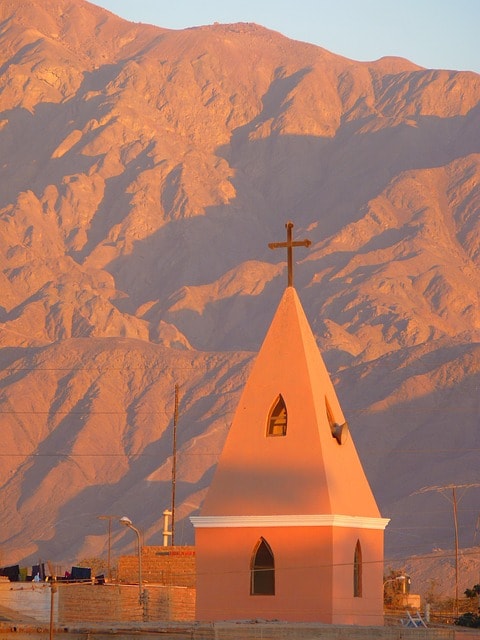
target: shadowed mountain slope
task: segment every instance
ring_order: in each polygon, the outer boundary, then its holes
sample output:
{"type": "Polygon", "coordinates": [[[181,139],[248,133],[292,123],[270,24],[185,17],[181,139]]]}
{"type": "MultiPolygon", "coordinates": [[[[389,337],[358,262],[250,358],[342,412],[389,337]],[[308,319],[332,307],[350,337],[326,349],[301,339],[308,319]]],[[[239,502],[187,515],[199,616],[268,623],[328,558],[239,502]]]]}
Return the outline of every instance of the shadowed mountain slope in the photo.
{"type": "MultiPolygon", "coordinates": [[[[311,238],[312,247],[296,252],[295,285],[333,380],[383,516],[393,518],[386,532],[387,554],[400,557],[452,544],[451,505],[434,494],[411,495],[422,486],[478,482],[480,395],[480,77],[473,73],[425,69],[398,57],[358,63],[252,24],[215,25],[176,31],[128,22],[83,0],[6,0],[0,4],[0,360],[2,553],[6,563],[44,558],[66,562],[101,553],[106,543],[102,513],[127,514],[144,530],[146,543],[161,543],[162,512],[170,503],[173,401],[175,383],[180,387],[177,542],[193,539],[188,517],[198,509],[224,440],[243,383],[286,285],[286,256],[268,249],[268,242],[284,240],[284,222],[293,219],[295,236],[311,238]]],[[[466,492],[459,508],[461,544],[471,545],[478,515],[478,487],[466,492]]],[[[115,553],[132,546],[131,538],[118,528],[112,533],[115,553]]]]}

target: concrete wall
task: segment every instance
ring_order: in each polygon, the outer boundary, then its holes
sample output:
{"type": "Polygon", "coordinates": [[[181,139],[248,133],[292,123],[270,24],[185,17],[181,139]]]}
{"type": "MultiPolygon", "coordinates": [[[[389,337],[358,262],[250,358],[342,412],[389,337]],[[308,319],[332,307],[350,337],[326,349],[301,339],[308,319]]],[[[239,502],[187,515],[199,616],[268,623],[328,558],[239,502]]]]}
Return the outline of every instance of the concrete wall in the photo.
{"type": "MultiPolygon", "coordinates": [[[[0,583],[0,609],[2,606],[18,613],[20,618],[26,616],[31,619],[39,621],[46,622],[50,620],[51,596],[51,589],[48,583],[19,582],[0,583]]],[[[56,613],[57,599],[54,599],[54,611],[56,613]]]]}

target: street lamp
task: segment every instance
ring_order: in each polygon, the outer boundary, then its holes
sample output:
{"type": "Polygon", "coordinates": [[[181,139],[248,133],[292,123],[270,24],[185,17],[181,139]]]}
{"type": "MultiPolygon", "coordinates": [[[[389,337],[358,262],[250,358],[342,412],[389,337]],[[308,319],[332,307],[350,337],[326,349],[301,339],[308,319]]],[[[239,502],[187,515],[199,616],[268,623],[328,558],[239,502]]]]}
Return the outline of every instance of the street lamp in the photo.
{"type": "Polygon", "coordinates": [[[385,585],[388,583],[393,582],[397,580],[403,581],[407,580],[408,577],[405,575],[400,575],[386,580],[383,584],[383,588],[385,588],[385,585]]]}
{"type": "Polygon", "coordinates": [[[138,541],[138,561],[139,583],[139,603],[142,607],[144,604],[144,595],[142,583],[142,565],[141,542],[140,531],[134,526],[131,520],[128,517],[124,516],[120,518],[119,522],[125,526],[131,529],[136,533],[138,541]]]}
{"type": "MultiPolygon", "coordinates": [[[[383,584],[383,601],[385,606],[385,604],[387,599],[386,596],[385,587],[387,584],[399,581],[406,585],[408,580],[409,580],[408,576],[402,574],[402,575],[395,576],[384,581],[383,584]]],[[[393,592],[393,596],[391,596],[391,600],[388,601],[392,604],[393,604],[394,600],[395,592],[393,592]]],[[[405,594],[405,589],[403,589],[403,593],[405,594]]]]}

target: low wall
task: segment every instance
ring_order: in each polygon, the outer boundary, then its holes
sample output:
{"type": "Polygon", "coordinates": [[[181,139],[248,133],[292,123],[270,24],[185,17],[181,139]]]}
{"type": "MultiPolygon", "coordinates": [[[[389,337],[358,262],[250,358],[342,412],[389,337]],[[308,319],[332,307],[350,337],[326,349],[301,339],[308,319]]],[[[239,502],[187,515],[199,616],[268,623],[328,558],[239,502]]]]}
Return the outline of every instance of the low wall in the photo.
{"type": "MultiPolygon", "coordinates": [[[[480,631],[452,627],[444,629],[433,628],[425,629],[411,629],[399,627],[363,627],[314,624],[250,623],[231,623],[193,624],[188,625],[171,623],[161,626],[153,624],[129,625],[84,625],[56,628],[54,638],[64,637],[70,640],[103,640],[111,636],[118,640],[151,640],[158,638],[165,640],[415,640],[480,640],[480,631]]],[[[15,640],[25,640],[32,637],[42,640],[48,639],[48,627],[17,625],[12,629],[11,623],[0,622],[0,639],[15,638],[15,640]]]]}
{"type": "MultiPolygon", "coordinates": [[[[5,617],[1,615],[2,607],[18,613],[18,617],[25,620],[29,619],[41,622],[46,622],[50,620],[51,596],[51,589],[49,584],[45,583],[8,582],[0,584],[0,616],[5,617]]],[[[57,599],[54,599],[54,615],[56,618],[57,599]]]]}
{"type": "Polygon", "coordinates": [[[138,585],[130,585],[108,584],[102,585],[82,584],[59,585],[58,594],[58,618],[59,624],[98,622],[104,621],[109,623],[130,622],[143,622],[192,621],[195,617],[195,588],[161,585],[144,585],[144,592],[146,596],[145,606],[140,605],[138,585]]]}

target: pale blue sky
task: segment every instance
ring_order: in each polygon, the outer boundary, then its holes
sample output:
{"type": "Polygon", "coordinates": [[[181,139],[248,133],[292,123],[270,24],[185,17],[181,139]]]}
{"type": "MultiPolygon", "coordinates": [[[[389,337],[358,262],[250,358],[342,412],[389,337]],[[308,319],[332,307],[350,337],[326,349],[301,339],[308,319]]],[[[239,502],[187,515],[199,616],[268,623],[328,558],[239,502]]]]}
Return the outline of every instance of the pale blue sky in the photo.
{"type": "Polygon", "coordinates": [[[358,60],[373,60],[386,55],[392,55],[404,57],[422,66],[433,68],[480,71],[480,0],[97,0],[93,2],[128,20],[153,24],[166,28],[177,29],[214,23],[253,22],[282,33],[291,38],[319,45],[334,53],[358,60]]]}

